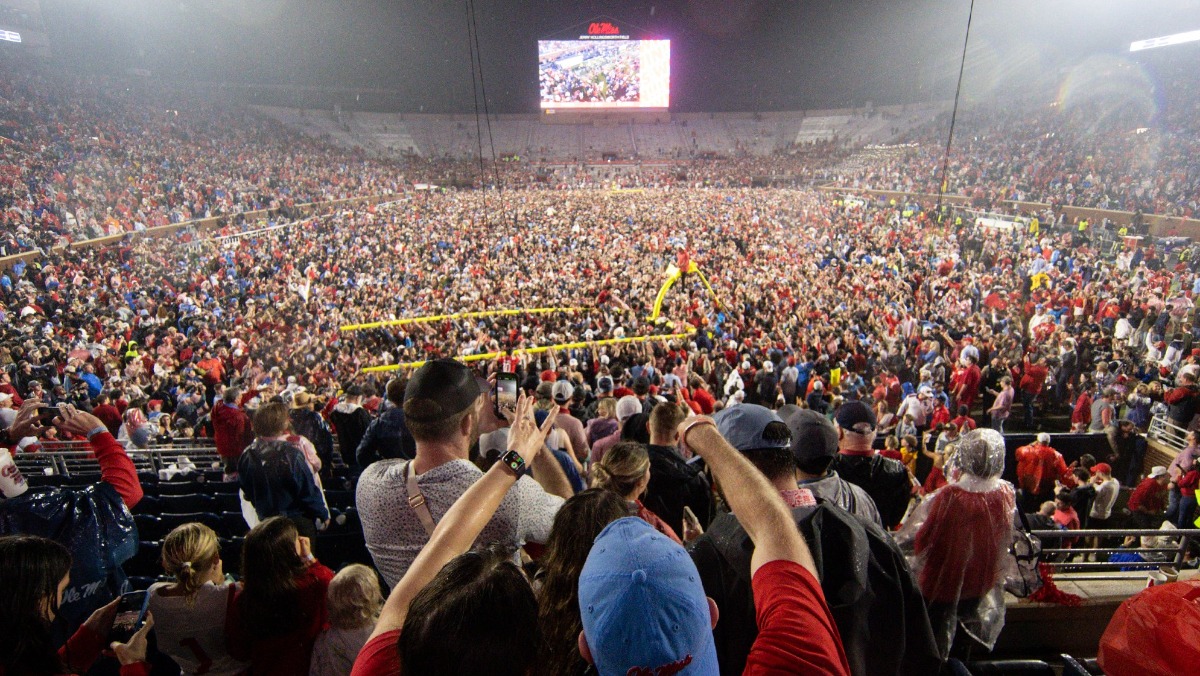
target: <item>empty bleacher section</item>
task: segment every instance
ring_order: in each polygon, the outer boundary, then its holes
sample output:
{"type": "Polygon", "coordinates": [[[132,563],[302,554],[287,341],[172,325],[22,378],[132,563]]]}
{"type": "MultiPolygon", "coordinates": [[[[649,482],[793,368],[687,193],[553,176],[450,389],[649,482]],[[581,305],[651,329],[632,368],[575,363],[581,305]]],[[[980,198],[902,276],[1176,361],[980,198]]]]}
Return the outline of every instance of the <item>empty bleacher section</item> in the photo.
{"type": "Polygon", "coordinates": [[[798,145],[831,140],[836,137],[838,128],[844,126],[848,120],[847,116],[828,117],[820,116],[805,118],[796,134],[794,142],[798,145]]]}
{"type": "Polygon", "coordinates": [[[382,156],[414,154],[424,157],[470,158],[479,153],[481,132],[485,158],[494,149],[498,157],[517,157],[533,161],[599,161],[607,159],[682,160],[700,157],[768,156],[835,140],[854,145],[885,142],[930,119],[945,107],[941,103],[918,106],[832,111],[794,111],[767,113],[684,113],[672,115],[668,122],[620,121],[605,118],[579,124],[546,123],[538,115],[492,115],[489,125],[469,115],[421,115],[297,109],[256,106],[257,111],[303,133],[382,156]]]}

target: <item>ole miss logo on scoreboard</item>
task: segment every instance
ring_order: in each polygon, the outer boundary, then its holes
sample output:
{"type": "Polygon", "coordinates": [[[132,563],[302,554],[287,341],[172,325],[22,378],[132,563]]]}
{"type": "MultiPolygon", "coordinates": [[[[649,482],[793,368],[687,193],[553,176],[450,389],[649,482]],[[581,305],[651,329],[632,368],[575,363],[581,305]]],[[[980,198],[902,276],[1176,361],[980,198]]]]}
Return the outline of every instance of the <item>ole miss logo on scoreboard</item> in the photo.
{"type": "Polygon", "coordinates": [[[608,22],[593,22],[588,25],[587,34],[590,35],[620,35],[620,30],[615,24],[608,22]]]}

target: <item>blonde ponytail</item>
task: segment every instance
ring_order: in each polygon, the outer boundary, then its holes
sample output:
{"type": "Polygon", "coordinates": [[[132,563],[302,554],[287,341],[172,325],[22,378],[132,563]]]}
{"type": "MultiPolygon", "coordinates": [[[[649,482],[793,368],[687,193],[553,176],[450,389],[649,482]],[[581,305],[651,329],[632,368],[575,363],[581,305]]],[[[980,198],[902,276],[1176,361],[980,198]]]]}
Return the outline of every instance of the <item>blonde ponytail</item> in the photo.
{"type": "Polygon", "coordinates": [[[626,441],[617,443],[607,451],[600,461],[592,466],[592,486],[612,491],[623,497],[627,497],[639,484],[650,465],[648,453],[644,445],[639,443],[626,441]]]}
{"type": "Polygon", "coordinates": [[[172,530],[163,541],[162,554],[162,564],[165,571],[175,577],[189,602],[193,600],[196,594],[203,584],[205,575],[219,559],[219,544],[215,532],[203,524],[194,522],[181,525],[172,530]]]}

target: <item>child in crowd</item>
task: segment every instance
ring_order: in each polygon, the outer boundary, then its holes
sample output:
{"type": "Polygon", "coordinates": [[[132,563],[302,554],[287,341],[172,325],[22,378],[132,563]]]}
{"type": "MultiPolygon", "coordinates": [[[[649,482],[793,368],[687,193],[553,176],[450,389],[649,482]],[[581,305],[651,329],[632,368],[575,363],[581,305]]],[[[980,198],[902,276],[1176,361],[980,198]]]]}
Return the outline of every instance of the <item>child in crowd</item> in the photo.
{"type": "Polygon", "coordinates": [[[243,673],[248,665],[231,657],[226,649],[226,618],[227,610],[236,587],[226,580],[219,552],[218,538],[213,530],[203,524],[192,522],[175,527],[163,540],[162,563],[164,570],[175,578],[175,582],[156,583],[149,588],[149,610],[154,615],[158,649],[177,663],[183,674],[206,674],[212,676],[232,676],[243,673]]]}
{"type": "MultiPolygon", "coordinates": [[[[1052,518],[1059,528],[1067,530],[1080,530],[1080,520],[1074,506],[1074,498],[1070,492],[1062,491],[1055,496],[1055,511],[1052,518]]],[[[1072,547],[1077,538],[1064,538],[1062,544],[1064,548],[1072,547]]]]}
{"type": "Polygon", "coordinates": [[[918,441],[916,435],[905,435],[900,441],[900,452],[901,456],[900,460],[908,467],[909,471],[915,475],[916,471],[916,465],[918,454],[918,441]]]}
{"type": "Polygon", "coordinates": [[[900,461],[902,460],[902,453],[900,449],[900,443],[898,437],[890,436],[885,439],[885,447],[880,453],[882,456],[900,461]]]}
{"type": "Polygon", "coordinates": [[[309,672],[310,676],[349,676],[354,660],[374,628],[384,601],[377,575],[371,568],[361,564],[351,564],[341,569],[329,584],[327,595],[327,607],[329,618],[329,627],[320,634],[315,643],[309,672]]]}

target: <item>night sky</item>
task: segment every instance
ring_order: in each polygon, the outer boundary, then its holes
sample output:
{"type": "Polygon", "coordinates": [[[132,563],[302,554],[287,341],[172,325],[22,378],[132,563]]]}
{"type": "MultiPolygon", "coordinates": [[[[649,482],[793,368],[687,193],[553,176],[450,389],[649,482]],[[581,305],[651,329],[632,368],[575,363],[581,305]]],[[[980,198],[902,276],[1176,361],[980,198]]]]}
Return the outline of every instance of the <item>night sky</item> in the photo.
{"type": "MultiPolygon", "coordinates": [[[[536,43],[538,38],[578,36],[578,25],[602,16],[634,34],[672,39],[672,111],[783,110],[926,101],[953,97],[969,4],[967,0],[628,0],[601,2],[560,0],[474,0],[483,60],[483,79],[492,113],[537,112],[536,43]]],[[[310,87],[373,88],[392,90],[388,105],[407,112],[470,112],[473,108],[465,0],[43,0],[43,14],[55,51],[71,69],[118,72],[137,67],[162,78],[310,87]]],[[[963,93],[981,97],[1038,78],[1065,77],[1066,68],[1093,53],[1128,58],[1129,41],[1200,28],[1200,0],[977,0],[963,93]]]]}

